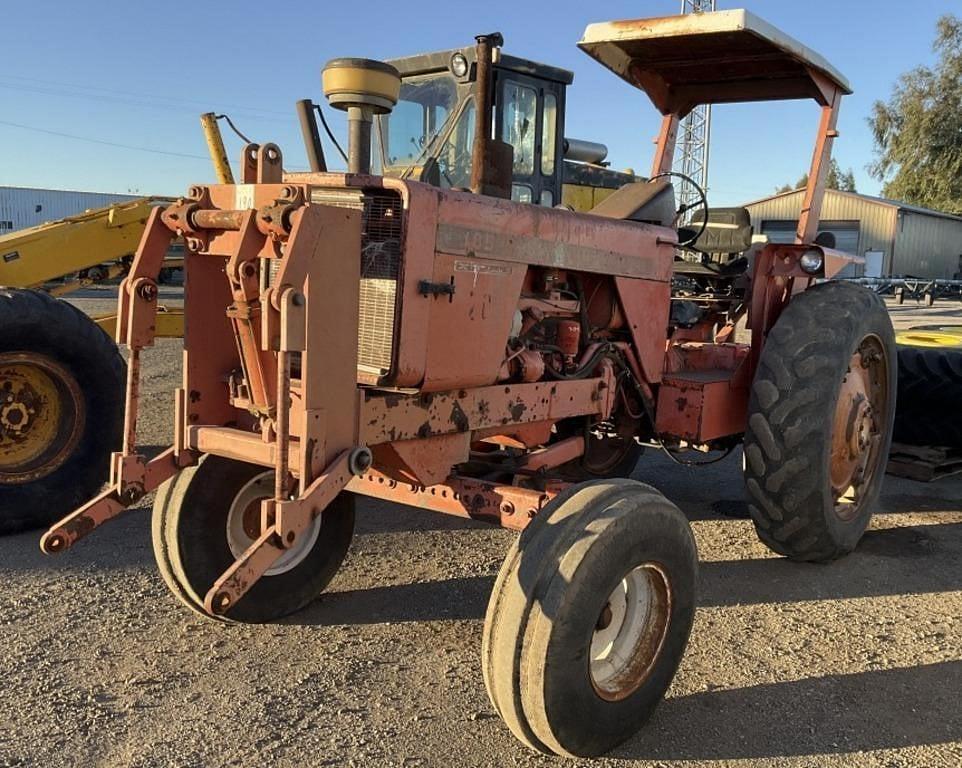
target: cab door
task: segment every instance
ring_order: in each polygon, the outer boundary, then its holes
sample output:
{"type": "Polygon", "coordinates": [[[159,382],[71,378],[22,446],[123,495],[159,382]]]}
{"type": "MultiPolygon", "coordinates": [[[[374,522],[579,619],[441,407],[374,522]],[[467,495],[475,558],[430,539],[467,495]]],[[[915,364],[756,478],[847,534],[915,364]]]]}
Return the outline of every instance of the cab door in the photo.
{"type": "Polygon", "coordinates": [[[561,173],[563,145],[562,122],[564,90],[562,85],[508,70],[496,70],[496,96],[495,135],[513,147],[512,199],[519,202],[535,203],[551,207],[561,202],[561,173]]]}

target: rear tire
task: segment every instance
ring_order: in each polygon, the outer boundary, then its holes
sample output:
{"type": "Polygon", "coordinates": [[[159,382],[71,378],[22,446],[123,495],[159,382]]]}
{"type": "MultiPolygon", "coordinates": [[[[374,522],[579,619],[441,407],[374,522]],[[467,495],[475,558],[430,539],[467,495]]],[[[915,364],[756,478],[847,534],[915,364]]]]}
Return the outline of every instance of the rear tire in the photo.
{"type": "Polygon", "coordinates": [[[482,647],[482,670],[491,702],[516,737],[532,749],[551,754],[585,757],[604,754],[640,730],[666,692],[684,653],[693,620],[698,553],[687,521],[680,511],[653,488],[631,480],[605,480],[570,487],[539,514],[510,549],[499,574],[487,610],[482,647]]]}
{"type": "MultiPolygon", "coordinates": [[[[155,499],[152,523],[153,548],[161,576],[174,595],[196,612],[209,616],[203,607],[205,594],[243,550],[250,537],[239,543],[230,541],[234,502],[244,494],[245,504],[259,514],[258,500],[270,496],[273,473],[263,467],[209,455],[197,465],[188,468],[160,488],[155,499]],[[256,489],[257,483],[263,484],[263,492],[256,489]]],[[[298,611],[317,598],[334,576],[343,561],[353,536],[354,520],[354,495],[343,491],[324,511],[318,521],[316,535],[305,533],[307,547],[283,567],[281,560],[246,593],[226,614],[224,620],[253,623],[269,622],[298,611]]]]}
{"type": "Polygon", "coordinates": [[[914,346],[902,339],[911,339],[912,331],[899,335],[898,362],[898,402],[894,430],[894,441],[901,443],[962,449],[962,328],[957,335],[947,333],[916,331],[917,335],[929,335],[935,340],[942,340],[943,346],[914,346]]]}
{"type": "Polygon", "coordinates": [[[0,393],[4,393],[0,407],[0,535],[49,525],[95,496],[109,477],[110,452],[119,449],[122,438],[126,366],[114,342],[88,316],[70,304],[35,290],[0,289],[0,393]]]}
{"type": "Polygon", "coordinates": [[[752,387],[744,446],[749,509],[759,538],[773,551],[800,561],[828,561],[853,550],[866,529],[879,494],[892,436],[895,402],[896,374],[894,331],[883,303],[875,293],[848,283],[833,282],[818,285],[793,298],[767,337],[752,387]],[[865,391],[864,396],[854,384],[860,380],[865,391]],[[837,427],[838,416],[851,415],[837,427]],[[853,453],[838,454],[839,446],[853,453]]]}
{"type": "Polygon", "coordinates": [[[645,449],[632,437],[623,437],[616,434],[601,436],[596,432],[599,425],[586,425],[584,420],[577,419],[562,425],[560,433],[561,438],[582,434],[585,440],[585,451],[581,457],[559,467],[559,474],[570,482],[581,482],[597,479],[620,478],[629,478],[633,473],[645,449]]]}

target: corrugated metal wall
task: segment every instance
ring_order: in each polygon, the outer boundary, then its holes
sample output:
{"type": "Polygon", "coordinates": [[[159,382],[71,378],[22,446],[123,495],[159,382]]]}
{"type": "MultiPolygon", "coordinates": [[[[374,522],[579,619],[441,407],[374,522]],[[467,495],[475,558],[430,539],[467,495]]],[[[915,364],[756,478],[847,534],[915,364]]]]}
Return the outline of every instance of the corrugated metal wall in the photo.
{"type": "Polygon", "coordinates": [[[88,209],[103,207],[115,202],[139,199],[137,195],[114,194],[15,187],[0,187],[0,234],[37,225],[80,213],[88,209]]]}
{"type": "Polygon", "coordinates": [[[891,274],[950,279],[958,272],[962,271],[960,260],[962,256],[962,219],[953,219],[938,217],[904,209],[899,212],[895,252],[895,263],[891,274]]]}
{"type": "MultiPolygon", "coordinates": [[[[826,194],[821,217],[823,223],[859,221],[858,256],[870,251],[883,251],[883,276],[910,275],[931,278],[951,278],[962,269],[962,218],[952,218],[903,208],[896,204],[856,195],[829,190],[826,194]]],[[[796,191],[747,205],[756,233],[763,234],[766,222],[797,222],[803,197],[803,191],[796,191]]]]}
{"type": "MultiPolygon", "coordinates": [[[[844,194],[829,190],[826,194],[821,215],[822,222],[859,222],[858,255],[863,255],[868,251],[882,251],[884,255],[884,274],[891,273],[892,254],[894,250],[893,235],[898,209],[891,205],[870,200],[856,195],[844,194]]],[[[761,234],[766,221],[798,221],[804,192],[800,190],[795,192],[778,196],[747,205],[755,232],[761,234]]]]}

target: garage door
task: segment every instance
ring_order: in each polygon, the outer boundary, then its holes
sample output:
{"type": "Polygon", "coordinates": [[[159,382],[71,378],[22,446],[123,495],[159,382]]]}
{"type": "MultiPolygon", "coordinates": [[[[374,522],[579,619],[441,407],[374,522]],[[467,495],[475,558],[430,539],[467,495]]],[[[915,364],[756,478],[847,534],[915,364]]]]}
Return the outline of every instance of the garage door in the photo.
{"type": "MultiPolygon", "coordinates": [[[[837,250],[855,255],[859,254],[860,221],[833,221],[822,221],[818,234],[823,240],[824,244],[837,250]],[[831,235],[834,239],[834,243],[826,236],[831,235]]],[[[768,235],[770,242],[781,243],[794,243],[797,221],[783,220],[764,220],[761,228],[762,234],[768,235]]],[[[849,277],[858,276],[856,270],[861,270],[860,265],[850,265],[838,276],[849,277]]]]}
{"type": "MultiPolygon", "coordinates": [[[[853,254],[859,254],[860,221],[822,221],[818,235],[831,234],[835,240],[834,249],[853,254]]],[[[781,220],[767,220],[762,222],[761,232],[768,236],[771,242],[782,243],[794,242],[797,225],[797,221],[781,220]]]]}

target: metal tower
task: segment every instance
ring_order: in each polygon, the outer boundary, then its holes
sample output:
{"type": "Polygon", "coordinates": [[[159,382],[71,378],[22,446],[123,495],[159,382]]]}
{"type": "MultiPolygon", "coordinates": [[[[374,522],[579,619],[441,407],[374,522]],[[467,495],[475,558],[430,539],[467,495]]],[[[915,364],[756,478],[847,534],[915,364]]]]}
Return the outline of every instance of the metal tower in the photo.
{"type": "MultiPolygon", "coordinates": [[[[709,105],[700,105],[680,122],[677,140],[674,168],[692,178],[702,189],[707,190],[710,129],[711,110],[709,105]]],[[[715,0],[681,0],[681,14],[715,11],[715,0]]],[[[693,205],[700,197],[688,182],[682,182],[680,188],[680,202],[684,205],[693,205]]]]}

